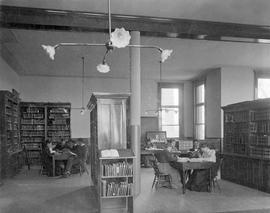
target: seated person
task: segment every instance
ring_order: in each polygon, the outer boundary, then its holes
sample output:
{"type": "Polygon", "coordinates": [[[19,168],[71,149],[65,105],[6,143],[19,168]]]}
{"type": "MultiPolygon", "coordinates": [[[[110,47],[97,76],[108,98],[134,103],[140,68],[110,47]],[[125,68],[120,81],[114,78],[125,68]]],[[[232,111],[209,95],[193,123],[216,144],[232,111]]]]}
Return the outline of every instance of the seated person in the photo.
{"type": "MultiPolygon", "coordinates": [[[[208,191],[209,181],[210,179],[209,174],[209,170],[207,169],[202,169],[200,170],[194,170],[192,174],[191,174],[187,184],[187,188],[193,191],[208,191]]],[[[201,149],[201,154],[200,158],[204,161],[216,162],[216,155],[215,150],[211,149],[205,144],[203,144],[200,149],[201,149]]]]}
{"type": "Polygon", "coordinates": [[[171,165],[171,163],[177,161],[177,156],[173,155],[170,151],[172,149],[171,144],[172,143],[168,143],[168,147],[162,151],[155,153],[155,156],[158,162],[158,167],[160,172],[167,174],[170,174],[171,178],[171,186],[176,189],[180,188],[181,184],[181,177],[177,169],[173,168],[171,165]]]}
{"type": "Polygon", "coordinates": [[[156,145],[149,140],[147,140],[146,143],[146,145],[145,149],[156,149],[157,148],[156,145]]]}
{"type": "Polygon", "coordinates": [[[196,140],[194,140],[193,144],[193,148],[189,150],[189,157],[192,158],[197,158],[201,157],[200,143],[196,140]]]}
{"type": "MultiPolygon", "coordinates": [[[[52,163],[52,158],[51,156],[56,153],[55,149],[56,145],[53,144],[52,141],[48,140],[45,141],[45,146],[43,147],[42,154],[42,162],[43,166],[46,170],[48,175],[51,176],[52,176],[53,172],[52,163]]],[[[64,168],[65,166],[63,161],[56,161],[55,169],[56,171],[56,175],[60,175],[62,170],[64,170],[64,168]]]]}
{"type": "Polygon", "coordinates": [[[61,141],[57,143],[54,149],[59,152],[61,152],[65,147],[66,149],[66,141],[63,139],[61,139],[61,141]]]}
{"type": "Polygon", "coordinates": [[[179,152],[179,151],[176,147],[176,143],[174,140],[170,142],[168,142],[168,147],[167,148],[169,152],[179,152]]]}
{"type": "Polygon", "coordinates": [[[70,154],[69,155],[66,166],[65,171],[63,177],[66,177],[70,175],[71,174],[71,170],[72,166],[80,164],[82,160],[86,159],[87,149],[86,145],[82,143],[78,144],[74,143],[74,141],[70,140],[66,143],[66,144],[68,148],[63,150],[66,154],[70,154]]]}

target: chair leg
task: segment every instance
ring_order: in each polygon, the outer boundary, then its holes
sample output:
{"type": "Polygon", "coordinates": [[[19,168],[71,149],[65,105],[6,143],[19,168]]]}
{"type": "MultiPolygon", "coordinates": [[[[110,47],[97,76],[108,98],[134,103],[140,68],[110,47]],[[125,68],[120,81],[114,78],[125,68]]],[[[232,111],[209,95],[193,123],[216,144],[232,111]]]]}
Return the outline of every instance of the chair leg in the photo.
{"type": "Polygon", "coordinates": [[[220,193],[221,191],[221,190],[220,186],[218,182],[218,180],[216,180],[216,184],[219,190],[220,193]]]}
{"type": "Polygon", "coordinates": [[[152,185],[152,189],[156,183],[156,176],[155,174],[154,179],[152,185]]]}

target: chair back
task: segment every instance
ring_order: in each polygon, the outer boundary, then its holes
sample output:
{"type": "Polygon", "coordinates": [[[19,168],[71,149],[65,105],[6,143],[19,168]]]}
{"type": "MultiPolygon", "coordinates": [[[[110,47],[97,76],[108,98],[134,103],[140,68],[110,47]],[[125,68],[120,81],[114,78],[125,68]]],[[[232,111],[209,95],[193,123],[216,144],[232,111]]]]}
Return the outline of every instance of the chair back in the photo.
{"type": "Polygon", "coordinates": [[[159,170],[157,163],[157,161],[155,158],[154,160],[150,160],[150,163],[154,170],[156,176],[160,176],[158,175],[162,174],[159,170]]]}

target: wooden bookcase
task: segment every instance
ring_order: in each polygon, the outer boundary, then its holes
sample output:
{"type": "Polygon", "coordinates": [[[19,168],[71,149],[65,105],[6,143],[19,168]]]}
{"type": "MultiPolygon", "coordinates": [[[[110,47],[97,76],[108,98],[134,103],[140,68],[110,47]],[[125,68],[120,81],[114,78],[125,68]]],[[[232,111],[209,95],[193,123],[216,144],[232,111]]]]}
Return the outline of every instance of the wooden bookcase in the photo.
{"type": "Polygon", "coordinates": [[[52,142],[56,143],[61,141],[61,139],[67,140],[71,137],[70,124],[70,116],[71,104],[69,103],[49,103],[46,105],[47,115],[47,130],[46,139],[50,139],[52,142]]]}
{"type": "Polygon", "coordinates": [[[25,102],[21,102],[20,106],[21,118],[20,128],[21,134],[21,143],[24,144],[25,148],[27,152],[28,158],[30,164],[38,164],[40,163],[40,159],[42,148],[42,144],[45,140],[46,119],[45,118],[45,106],[43,103],[25,102]]]}
{"type": "Polygon", "coordinates": [[[223,107],[224,113],[224,135],[223,148],[224,162],[222,170],[222,178],[240,184],[244,185],[264,191],[270,192],[270,99],[261,99],[263,100],[250,101],[234,104],[223,107]]]}
{"type": "Polygon", "coordinates": [[[20,143],[19,124],[19,95],[15,92],[4,91],[0,91],[0,119],[1,117],[0,124],[0,138],[1,146],[0,151],[1,149],[0,157],[1,155],[0,164],[0,178],[12,177],[18,172],[22,165],[22,147],[20,143]]]}
{"type": "Polygon", "coordinates": [[[71,103],[55,103],[33,102],[21,102],[20,106],[21,118],[20,133],[21,131],[21,143],[25,145],[28,156],[28,160],[30,161],[30,164],[39,164],[41,159],[42,145],[45,140],[49,139],[55,143],[59,142],[63,139],[66,140],[70,138],[70,113],[71,103]]]}
{"type": "Polygon", "coordinates": [[[134,166],[133,162],[134,156],[133,152],[130,150],[124,149],[126,150],[118,150],[119,157],[103,157],[100,153],[99,164],[100,167],[98,180],[99,185],[98,194],[101,212],[133,212],[133,193],[134,185],[133,187],[134,180],[133,176],[134,166]]]}
{"type": "Polygon", "coordinates": [[[130,145],[129,122],[129,94],[118,94],[98,93],[94,93],[91,97],[87,107],[90,111],[90,129],[91,151],[91,173],[93,182],[96,187],[96,193],[98,200],[99,208],[100,212],[126,212],[133,213],[133,196],[134,182],[133,173],[134,155],[130,145]],[[120,157],[110,158],[101,157],[101,151],[108,149],[117,149],[120,157]],[[120,170],[120,165],[124,165],[122,164],[132,166],[132,173],[120,175],[116,171],[120,170]],[[105,174],[106,168],[113,167],[116,173],[105,174]],[[123,192],[124,188],[129,186],[131,192],[123,192]],[[112,192],[111,188],[117,189],[121,189],[121,193],[116,191],[112,192]]]}

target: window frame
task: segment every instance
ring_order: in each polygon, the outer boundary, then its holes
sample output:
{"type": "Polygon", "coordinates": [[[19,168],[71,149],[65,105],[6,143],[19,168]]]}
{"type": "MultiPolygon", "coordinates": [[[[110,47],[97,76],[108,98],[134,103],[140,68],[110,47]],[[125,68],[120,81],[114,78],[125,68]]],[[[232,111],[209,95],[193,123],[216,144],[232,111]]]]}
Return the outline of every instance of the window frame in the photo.
{"type": "Polygon", "coordinates": [[[254,72],[255,77],[253,78],[255,79],[254,86],[254,99],[265,99],[263,98],[259,98],[258,96],[259,92],[258,85],[258,80],[261,79],[269,79],[270,81],[270,73],[260,72],[256,71],[258,72],[254,72]]]}
{"type": "MultiPolygon", "coordinates": [[[[179,115],[179,119],[178,123],[179,129],[179,137],[168,137],[168,133],[167,136],[167,138],[171,139],[176,138],[183,138],[184,134],[184,122],[183,111],[184,113],[183,104],[183,83],[169,83],[159,82],[158,85],[158,109],[160,109],[161,109],[161,90],[165,88],[177,88],[179,91],[179,101],[178,105],[179,115]]],[[[162,131],[162,115],[160,111],[161,110],[159,110],[158,117],[158,122],[159,130],[162,131]]],[[[171,107],[174,108],[177,106],[167,105],[165,106],[169,108],[171,107]]]]}
{"type": "Polygon", "coordinates": [[[194,101],[193,100],[194,110],[194,135],[193,133],[194,139],[199,140],[204,140],[206,137],[206,83],[205,79],[201,79],[194,82],[193,83],[194,101]],[[201,106],[204,106],[204,123],[197,123],[197,108],[201,106]],[[201,102],[197,103],[197,87],[202,86],[200,85],[204,85],[204,102],[201,102]],[[199,125],[204,125],[204,137],[202,138],[197,138],[197,126],[201,126],[199,125]]]}

